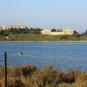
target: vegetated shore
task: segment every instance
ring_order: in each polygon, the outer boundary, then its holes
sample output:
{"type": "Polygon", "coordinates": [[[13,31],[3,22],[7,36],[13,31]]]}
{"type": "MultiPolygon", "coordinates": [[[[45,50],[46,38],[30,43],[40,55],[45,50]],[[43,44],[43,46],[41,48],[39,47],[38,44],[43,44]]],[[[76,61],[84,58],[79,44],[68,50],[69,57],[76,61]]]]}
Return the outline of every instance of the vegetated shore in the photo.
{"type": "Polygon", "coordinates": [[[64,42],[69,43],[75,43],[79,42],[77,43],[83,42],[87,42],[87,41],[0,41],[1,42],[61,42],[59,43],[63,42],[66,43],[64,42]]]}
{"type": "MultiPolygon", "coordinates": [[[[7,74],[8,78],[8,87],[87,87],[87,72],[82,71],[80,70],[70,69],[66,72],[68,73],[64,73],[62,70],[58,69],[53,69],[51,65],[47,65],[42,68],[43,69],[38,69],[38,68],[31,64],[27,64],[27,65],[18,66],[14,66],[7,69],[8,70],[7,74]]],[[[4,66],[3,68],[0,64],[0,87],[4,87],[5,83],[4,82],[4,66]]]]}
{"type": "Polygon", "coordinates": [[[87,36],[82,36],[78,35],[80,36],[76,35],[60,35],[62,36],[54,35],[49,35],[35,34],[13,34],[15,35],[7,36],[0,36],[0,41],[5,41],[18,42],[87,42],[87,36]]]}

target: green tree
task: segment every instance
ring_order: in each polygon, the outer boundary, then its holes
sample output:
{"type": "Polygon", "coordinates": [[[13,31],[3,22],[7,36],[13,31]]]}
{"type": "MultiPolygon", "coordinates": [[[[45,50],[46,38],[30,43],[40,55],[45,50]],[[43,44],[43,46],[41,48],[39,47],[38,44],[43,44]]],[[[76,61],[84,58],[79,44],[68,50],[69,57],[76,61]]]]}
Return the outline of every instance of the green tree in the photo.
{"type": "Polygon", "coordinates": [[[87,29],[85,32],[86,36],[87,34],[87,29]]]}
{"type": "Polygon", "coordinates": [[[51,32],[55,32],[56,30],[57,29],[52,29],[51,32]]]}
{"type": "Polygon", "coordinates": [[[78,35],[79,34],[76,30],[72,32],[75,34],[73,35],[78,35]]]}
{"type": "Polygon", "coordinates": [[[35,30],[35,34],[41,34],[41,29],[40,28],[36,28],[35,30]]]}
{"type": "Polygon", "coordinates": [[[35,29],[34,28],[30,28],[30,34],[35,34],[35,29]]]}
{"type": "Polygon", "coordinates": [[[4,34],[4,30],[0,30],[0,35],[3,35],[4,34]]]}
{"type": "Polygon", "coordinates": [[[7,30],[5,30],[3,34],[3,36],[8,36],[9,35],[9,31],[7,30]]]}
{"type": "Polygon", "coordinates": [[[17,28],[14,28],[12,32],[13,34],[17,34],[18,32],[17,33],[17,28]]]}

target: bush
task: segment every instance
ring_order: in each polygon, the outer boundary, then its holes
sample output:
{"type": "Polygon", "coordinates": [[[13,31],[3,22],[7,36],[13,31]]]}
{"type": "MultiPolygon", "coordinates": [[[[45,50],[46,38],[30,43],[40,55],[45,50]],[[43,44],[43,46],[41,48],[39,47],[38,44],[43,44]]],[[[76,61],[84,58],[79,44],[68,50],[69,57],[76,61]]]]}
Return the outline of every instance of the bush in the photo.
{"type": "MultiPolygon", "coordinates": [[[[17,66],[8,68],[8,87],[86,87],[87,85],[87,72],[82,71],[73,69],[68,70],[67,73],[65,73],[61,70],[57,69],[53,69],[51,65],[44,66],[42,69],[38,69],[34,66],[29,64],[27,65],[17,66]]],[[[1,79],[0,77],[0,87],[4,87],[4,75],[1,79]]],[[[4,69],[1,65],[0,68],[0,73],[4,73],[4,69]]]]}
{"type": "Polygon", "coordinates": [[[32,73],[36,71],[34,70],[38,70],[37,69],[35,66],[31,65],[25,65],[27,66],[23,66],[21,67],[22,73],[22,75],[26,77],[31,76],[32,73]]]}
{"type": "Polygon", "coordinates": [[[12,79],[9,83],[8,81],[8,87],[25,87],[24,83],[19,79],[15,79],[15,80],[12,81],[12,79]]]}

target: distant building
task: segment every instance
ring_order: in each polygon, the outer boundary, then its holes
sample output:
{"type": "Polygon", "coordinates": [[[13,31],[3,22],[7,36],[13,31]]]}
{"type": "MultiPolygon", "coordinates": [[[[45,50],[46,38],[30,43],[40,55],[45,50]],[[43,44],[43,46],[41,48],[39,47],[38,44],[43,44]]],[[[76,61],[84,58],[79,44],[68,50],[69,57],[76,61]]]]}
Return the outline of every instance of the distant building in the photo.
{"type": "Polygon", "coordinates": [[[56,35],[73,35],[73,30],[69,29],[61,30],[63,29],[58,29],[57,31],[51,32],[51,30],[45,29],[44,29],[40,32],[43,34],[56,35]]]}
{"type": "Polygon", "coordinates": [[[4,25],[2,29],[3,30],[7,30],[12,28],[16,28],[19,29],[19,28],[23,29],[27,27],[21,24],[19,25],[4,25]]]}
{"type": "Polygon", "coordinates": [[[51,34],[51,30],[45,29],[44,29],[40,32],[43,34],[51,34]]]}
{"type": "Polygon", "coordinates": [[[63,33],[67,35],[72,35],[73,34],[73,30],[69,29],[65,29],[64,31],[63,29],[63,33]]]}

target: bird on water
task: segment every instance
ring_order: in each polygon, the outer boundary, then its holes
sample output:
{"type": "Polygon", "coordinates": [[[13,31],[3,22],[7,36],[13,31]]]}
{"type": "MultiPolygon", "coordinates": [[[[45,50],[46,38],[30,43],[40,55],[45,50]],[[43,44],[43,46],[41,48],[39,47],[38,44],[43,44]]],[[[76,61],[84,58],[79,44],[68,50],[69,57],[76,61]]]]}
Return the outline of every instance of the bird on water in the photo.
{"type": "Polygon", "coordinates": [[[18,53],[19,55],[23,55],[23,54],[20,50],[18,53]]]}

